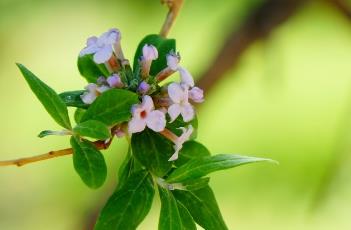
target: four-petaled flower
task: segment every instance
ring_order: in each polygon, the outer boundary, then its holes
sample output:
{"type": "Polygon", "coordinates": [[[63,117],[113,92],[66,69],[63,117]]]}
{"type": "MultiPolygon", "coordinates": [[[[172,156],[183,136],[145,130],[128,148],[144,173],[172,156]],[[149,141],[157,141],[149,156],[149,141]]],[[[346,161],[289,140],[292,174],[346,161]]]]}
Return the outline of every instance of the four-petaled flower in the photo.
{"type": "Polygon", "coordinates": [[[168,94],[173,103],[168,109],[168,114],[170,115],[171,121],[172,122],[181,114],[185,122],[191,121],[194,117],[195,112],[194,111],[193,106],[189,103],[188,98],[189,91],[188,90],[187,86],[186,86],[182,84],[175,83],[171,83],[168,87],[168,94]]]}
{"type": "Polygon", "coordinates": [[[178,159],[179,152],[182,148],[184,143],[189,140],[189,139],[193,132],[193,128],[190,124],[187,129],[183,127],[178,128],[182,130],[182,132],[181,136],[177,138],[174,142],[175,145],[174,146],[175,152],[171,157],[169,160],[169,161],[173,161],[178,159]]]}
{"type": "Polygon", "coordinates": [[[99,86],[93,83],[89,83],[85,88],[87,91],[88,92],[84,92],[81,96],[82,101],[86,104],[92,104],[99,95],[106,91],[110,89],[108,86],[102,85],[104,86],[99,86]]]}
{"type": "Polygon", "coordinates": [[[100,64],[107,62],[112,56],[113,52],[113,46],[120,42],[121,37],[120,32],[118,29],[110,29],[110,30],[104,33],[99,37],[93,36],[87,39],[86,47],[80,52],[80,56],[83,56],[89,54],[94,54],[93,59],[95,63],[100,64]]]}
{"type": "Polygon", "coordinates": [[[166,123],[165,115],[162,111],[154,110],[154,105],[153,101],[151,97],[147,95],[145,95],[142,99],[142,103],[137,105],[132,106],[132,119],[129,121],[128,126],[128,130],[130,134],[140,132],[144,130],[146,126],[156,132],[159,132],[165,129],[166,123]]]}

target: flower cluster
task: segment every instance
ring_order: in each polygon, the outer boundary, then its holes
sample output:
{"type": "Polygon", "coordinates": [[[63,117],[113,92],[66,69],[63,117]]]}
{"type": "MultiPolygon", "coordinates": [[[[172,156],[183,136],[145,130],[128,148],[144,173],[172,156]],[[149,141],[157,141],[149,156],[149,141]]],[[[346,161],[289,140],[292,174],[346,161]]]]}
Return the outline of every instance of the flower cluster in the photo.
{"type": "Polygon", "coordinates": [[[124,78],[124,71],[129,68],[129,61],[124,58],[121,46],[121,32],[115,28],[103,33],[100,37],[91,37],[87,40],[86,47],[80,52],[80,56],[93,55],[93,59],[96,64],[103,64],[110,73],[108,77],[103,76],[99,77],[96,83],[90,83],[85,87],[86,91],[81,97],[82,101],[86,104],[92,104],[99,95],[108,90],[114,88],[121,88],[131,90],[140,95],[141,103],[133,105],[131,109],[132,118],[126,123],[121,125],[117,128],[116,136],[121,137],[128,132],[130,135],[141,132],[147,127],[152,130],[161,134],[173,142],[175,152],[169,160],[172,161],[178,159],[178,154],[183,145],[190,137],[194,128],[190,125],[186,127],[177,127],[183,132],[179,137],[166,128],[167,122],[172,123],[180,116],[184,122],[189,122],[194,119],[195,115],[194,106],[190,103],[202,103],[204,100],[203,90],[195,86],[193,78],[189,71],[180,65],[180,55],[174,51],[170,51],[166,56],[167,66],[154,76],[150,76],[150,71],[153,61],[161,58],[157,49],[153,44],[145,44],[142,49],[142,55],[139,59],[140,72],[138,78],[137,87],[133,88],[131,82],[124,78]],[[160,85],[161,82],[176,72],[180,74],[180,81],[168,83],[160,85]]]}

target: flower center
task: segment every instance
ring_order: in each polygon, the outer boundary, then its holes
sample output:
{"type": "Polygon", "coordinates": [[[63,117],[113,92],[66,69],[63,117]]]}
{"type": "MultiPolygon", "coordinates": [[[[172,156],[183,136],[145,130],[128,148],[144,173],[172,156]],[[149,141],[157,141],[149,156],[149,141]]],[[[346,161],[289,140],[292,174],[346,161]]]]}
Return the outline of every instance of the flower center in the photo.
{"type": "Polygon", "coordinates": [[[140,117],[143,119],[145,119],[147,115],[147,113],[144,109],[140,114],[140,117]]]}

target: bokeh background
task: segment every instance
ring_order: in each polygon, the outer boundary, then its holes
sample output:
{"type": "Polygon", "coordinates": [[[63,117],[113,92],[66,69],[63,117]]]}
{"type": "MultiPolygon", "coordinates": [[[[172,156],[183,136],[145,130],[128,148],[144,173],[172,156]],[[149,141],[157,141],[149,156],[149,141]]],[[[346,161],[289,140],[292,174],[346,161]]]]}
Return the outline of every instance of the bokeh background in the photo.
{"type": "MultiPolygon", "coordinates": [[[[219,81],[215,81],[206,95],[206,103],[198,108],[199,128],[199,141],[208,146],[212,153],[235,153],[272,158],[279,161],[281,165],[255,164],[213,174],[210,183],[216,193],[218,202],[229,228],[243,230],[262,229],[277,230],[351,229],[351,195],[351,35],[351,21],[349,17],[330,1],[305,1],[282,23],[272,29],[268,36],[250,43],[241,53],[240,57],[219,81]]],[[[167,9],[156,0],[137,1],[39,0],[0,0],[0,159],[3,160],[44,153],[50,150],[65,148],[69,145],[68,137],[50,137],[41,140],[35,136],[43,129],[60,129],[49,116],[29,89],[14,63],[19,62],[24,64],[58,92],[83,88],[85,84],[76,67],[76,57],[88,36],[99,34],[112,27],[118,27],[123,32],[123,47],[127,56],[133,58],[135,48],[144,35],[158,32],[163,22],[167,9]]],[[[101,189],[95,191],[87,188],[74,171],[71,157],[63,157],[18,168],[6,167],[0,168],[0,230],[62,230],[85,229],[97,209],[101,207],[115,184],[117,170],[126,152],[126,142],[120,139],[104,154],[108,163],[109,175],[107,182],[101,189]]],[[[182,62],[198,80],[208,69],[232,31],[239,29],[251,15],[264,4],[264,0],[185,0],[185,5],[169,37],[177,38],[177,47],[182,56],[182,62]]],[[[143,230],[157,229],[158,216],[160,204],[156,198],[151,213],[138,229],[143,230]]],[[[344,10],[351,6],[345,1],[344,10]]]]}

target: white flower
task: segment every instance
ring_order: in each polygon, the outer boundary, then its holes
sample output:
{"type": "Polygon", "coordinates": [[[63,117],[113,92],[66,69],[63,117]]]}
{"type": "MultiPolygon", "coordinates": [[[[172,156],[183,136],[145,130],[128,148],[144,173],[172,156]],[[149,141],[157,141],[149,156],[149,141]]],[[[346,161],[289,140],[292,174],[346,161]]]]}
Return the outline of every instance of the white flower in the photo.
{"type": "Polygon", "coordinates": [[[188,98],[188,92],[189,94],[187,87],[177,83],[171,83],[168,87],[168,94],[173,103],[168,109],[168,112],[171,118],[171,122],[172,122],[181,114],[185,122],[191,121],[194,117],[195,112],[191,104],[189,103],[188,98]]]}
{"type": "Polygon", "coordinates": [[[174,143],[176,144],[174,146],[175,152],[168,161],[173,161],[178,159],[179,152],[182,148],[184,143],[189,140],[189,139],[193,132],[193,128],[190,124],[187,129],[183,127],[178,128],[181,129],[183,132],[180,137],[178,137],[174,143]]]}
{"type": "Polygon", "coordinates": [[[110,29],[110,30],[104,33],[99,37],[94,36],[87,39],[86,47],[80,52],[80,56],[83,56],[89,54],[94,54],[93,58],[95,63],[99,64],[107,62],[111,57],[113,53],[113,45],[120,42],[120,31],[116,29],[110,29]]]}
{"type": "Polygon", "coordinates": [[[156,60],[158,57],[158,51],[155,46],[151,45],[145,44],[142,50],[143,55],[143,59],[146,60],[156,60]]]}
{"type": "Polygon", "coordinates": [[[180,57],[177,55],[173,53],[171,53],[166,56],[167,60],[167,65],[170,69],[174,71],[178,71],[180,75],[181,79],[181,83],[186,85],[189,87],[193,87],[194,85],[194,81],[192,76],[189,72],[189,71],[179,65],[180,57]]]}
{"type": "Polygon", "coordinates": [[[82,100],[85,104],[92,104],[99,95],[106,91],[110,89],[108,86],[99,86],[93,83],[90,83],[84,88],[88,91],[86,92],[85,92],[80,96],[82,100]]]}
{"type": "Polygon", "coordinates": [[[132,108],[132,119],[129,121],[128,126],[129,133],[136,133],[140,132],[144,130],[146,126],[156,132],[158,132],[163,131],[166,125],[166,123],[165,114],[160,111],[156,110],[154,110],[154,104],[151,97],[147,95],[144,95],[141,104],[135,105],[132,108]]]}
{"type": "Polygon", "coordinates": [[[190,91],[189,89],[189,98],[193,101],[197,103],[202,103],[204,100],[203,90],[197,87],[193,87],[190,91]]]}

